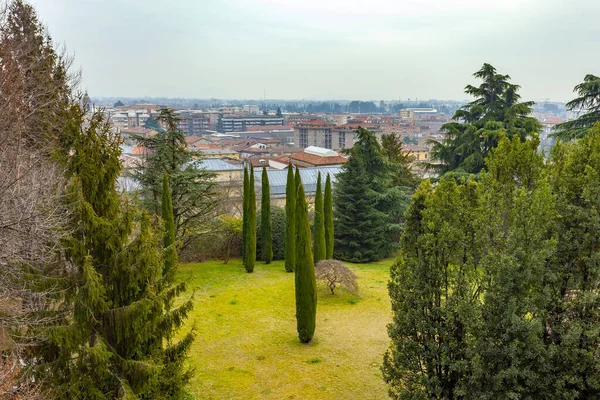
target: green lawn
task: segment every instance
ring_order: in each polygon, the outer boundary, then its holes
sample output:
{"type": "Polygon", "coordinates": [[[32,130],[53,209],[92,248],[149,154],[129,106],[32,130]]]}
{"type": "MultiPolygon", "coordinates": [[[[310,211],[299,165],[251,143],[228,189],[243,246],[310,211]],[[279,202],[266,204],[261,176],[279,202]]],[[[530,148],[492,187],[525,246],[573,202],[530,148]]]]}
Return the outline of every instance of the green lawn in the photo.
{"type": "Polygon", "coordinates": [[[188,280],[188,288],[194,292],[195,307],[190,316],[187,329],[194,323],[197,330],[196,340],[191,350],[191,362],[196,370],[191,386],[191,392],[199,399],[377,399],[387,397],[380,370],[382,355],[388,344],[386,326],[392,316],[386,285],[392,260],[363,265],[349,265],[358,276],[361,294],[356,296],[343,292],[332,297],[324,286],[318,292],[317,325],[314,339],[308,344],[302,344],[297,340],[293,274],[285,273],[282,260],[268,265],[257,263],[254,274],[247,274],[239,260],[231,260],[227,266],[218,261],[180,266],[179,278],[188,280]]]}

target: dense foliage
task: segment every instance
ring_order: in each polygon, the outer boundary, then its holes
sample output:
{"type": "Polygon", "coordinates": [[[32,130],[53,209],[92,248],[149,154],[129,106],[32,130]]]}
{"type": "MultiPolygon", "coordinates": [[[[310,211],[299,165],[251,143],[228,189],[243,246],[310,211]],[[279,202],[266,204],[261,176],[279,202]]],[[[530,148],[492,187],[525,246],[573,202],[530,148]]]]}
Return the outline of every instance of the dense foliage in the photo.
{"type": "Polygon", "coordinates": [[[326,258],[326,251],[325,224],[324,211],[323,196],[320,171],[318,174],[315,197],[314,210],[314,237],[313,252],[314,262],[316,263],[326,258]]]}
{"type": "MultiPolygon", "coordinates": [[[[62,399],[81,398],[110,399],[122,397],[158,399],[163,398],[181,398],[191,372],[182,364],[193,339],[192,333],[183,336],[179,342],[173,342],[175,332],[180,327],[192,305],[190,299],[173,309],[173,299],[185,289],[184,284],[173,285],[175,261],[172,252],[163,252],[161,242],[162,234],[151,226],[149,214],[138,210],[133,202],[117,192],[116,181],[121,171],[119,140],[111,131],[102,114],[95,114],[85,129],[74,125],[70,139],[72,149],[67,168],[74,208],[71,213],[72,236],[66,244],[66,255],[69,261],[78,268],[78,280],[74,303],[73,318],[68,325],[58,326],[49,331],[48,344],[43,354],[44,364],[37,368],[40,374],[51,381],[62,399]]],[[[172,241],[171,232],[167,232],[166,244],[172,241]]],[[[168,216],[167,226],[173,223],[173,218],[168,216]]]]}
{"type": "Polygon", "coordinates": [[[260,241],[259,245],[260,251],[260,259],[269,265],[273,258],[273,242],[271,226],[271,206],[270,189],[267,171],[265,167],[262,168],[262,177],[261,181],[262,185],[261,201],[260,224],[260,241]]]}
{"type": "Polygon", "coordinates": [[[510,76],[497,73],[495,68],[489,64],[483,64],[482,68],[472,75],[484,81],[478,87],[467,85],[464,92],[476,98],[454,114],[453,121],[443,126],[445,137],[442,142],[432,141],[431,158],[441,164],[430,163],[430,167],[443,173],[451,171],[478,174],[484,166],[484,161],[491,149],[497,146],[500,136],[504,134],[511,138],[515,136],[523,140],[535,133],[539,133],[542,125],[531,115],[533,102],[520,102],[519,86],[509,82],[510,76]]]}
{"type": "Polygon", "coordinates": [[[574,91],[578,93],[579,97],[571,101],[566,104],[566,110],[581,113],[576,119],[559,124],[555,126],[555,136],[563,140],[571,140],[584,137],[597,122],[600,122],[600,77],[588,73],[584,78],[583,82],[574,87],[574,91]]]}
{"type": "Polygon", "coordinates": [[[178,120],[172,109],[161,109],[157,120],[165,125],[166,129],[151,137],[134,136],[137,144],[148,150],[147,154],[130,173],[132,177],[141,186],[141,198],[147,209],[160,216],[160,201],[163,172],[167,172],[172,192],[176,237],[183,247],[187,246],[195,236],[203,231],[203,227],[212,220],[217,200],[215,189],[214,173],[206,170],[201,163],[202,153],[188,149],[185,139],[185,133],[178,128],[177,124],[178,120]]]}
{"type": "Polygon", "coordinates": [[[311,341],[315,332],[317,300],[315,270],[311,245],[311,234],[309,221],[307,204],[302,183],[299,176],[298,170],[296,170],[296,183],[297,187],[296,206],[296,244],[295,287],[296,309],[297,329],[300,341],[303,343],[307,343],[311,341]]]}
{"type": "Polygon", "coordinates": [[[598,344],[599,295],[596,291],[600,270],[598,238],[600,227],[598,192],[600,185],[600,125],[577,143],[557,144],[547,164],[537,151],[538,141],[501,137],[497,148],[491,152],[480,181],[444,177],[434,189],[429,182],[423,183],[415,194],[407,215],[400,256],[392,269],[389,289],[394,317],[388,329],[392,343],[384,359],[383,371],[391,397],[402,399],[427,398],[538,398],[583,399],[596,397],[600,393],[598,344]]]}
{"type": "MultiPolygon", "coordinates": [[[[285,209],[280,207],[271,207],[271,221],[272,243],[272,248],[273,260],[284,260],[286,256],[286,241],[287,219],[285,209]]],[[[261,224],[258,224],[257,229],[257,258],[262,259],[261,248],[262,250],[262,228],[261,224]]],[[[262,213],[259,213],[257,217],[258,222],[262,220],[262,213]]]]}
{"type": "Polygon", "coordinates": [[[334,247],[334,233],[333,210],[333,202],[332,193],[331,178],[328,173],[326,180],[324,195],[324,220],[325,236],[326,248],[325,259],[329,260],[333,259],[334,247]]]}
{"type": "Polygon", "coordinates": [[[256,210],[256,198],[255,189],[254,170],[251,164],[250,170],[247,174],[247,186],[244,187],[244,202],[245,206],[244,213],[245,221],[243,262],[246,270],[249,274],[254,271],[256,259],[256,233],[256,223],[257,219],[256,210]]]}
{"type": "Polygon", "coordinates": [[[295,228],[296,188],[296,184],[294,176],[293,166],[290,164],[288,168],[286,187],[286,202],[285,206],[287,223],[286,226],[286,239],[285,262],[285,268],[288,273],[294,271],[295,265],[295,228]]]}
{"type": "Polygon", "coordinates": [[[334,203],[334,228],[335,258],[355,262],[365,262],[378,260],[389,255],[399,245],[395,239],[390,240],[390,235],[398,237],[402,228],[401,219],[395,216],[408,205],[408,196],[405,187],[396,186],[392,177],[396,175],[397,171],[382,153],[381,146],[373,133],[363,128],[358,128],[356,132],[356,141],[354,146],[349,152],[349,158],[338,175],[333,199],[334,203]]]}

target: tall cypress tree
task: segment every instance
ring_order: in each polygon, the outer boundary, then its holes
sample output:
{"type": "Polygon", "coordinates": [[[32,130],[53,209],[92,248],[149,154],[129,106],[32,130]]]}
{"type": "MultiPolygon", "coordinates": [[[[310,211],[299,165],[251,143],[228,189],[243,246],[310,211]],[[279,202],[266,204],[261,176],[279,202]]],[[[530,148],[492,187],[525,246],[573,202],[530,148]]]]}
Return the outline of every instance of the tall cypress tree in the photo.
{"type": "Polygon", "coordinates": [[[172,339],[192,306],[191,300],[176,308],[172,309],[173,299],[185,289],[185,284],[173,286],[172,269],[168,270],[161,244],[162,234],[151,226],[149,214],[139,211],[132,202],[116,191],[116,181],[121,172],[119,139],[105,120],[103,114],[96,113],[84,130],[74,123],[68,140],[73,145],[68,157],[67,173],[71,181],[72,204],[76,205],[71,213],[73,232],[67,246],[66,257],[79,269],[80,283],[76,289],[73,320],[50,331],[46,351],[42,356],[46,363],[40,370],[53,384],[62,399],[90,398],[99,399],[112,399],[126,396],[141,399],[182,398],[185,385],[192,373],[182,365],[193,339],[193,334],[187,334],[177,343],[172,343],[172,339]]]}
{"type": "Polygon", "coordinates": [[[248,231],[247,224],[248,226],[248,214],[249,184],[249,180],[248,171],[247,167],[244,168],[243,186],[243,190],[242,219],[242,259],[243,265],[246,265],[246,246],[248,231]]]}
{"type": "Polygon", "coordinates": [[[268,175],[265,167],[263,167],[262,174],[261,213],[261,255],[262,259],[267,265],[271,262],[273,258],[272,241],[271,220],[270,197],[270,191],[268,175]]]}
{"type": "Polygon", "coordinates": [[[326,246],[324,216],[323,194],[322,193],[321,176],[320,171],[318,174],[315,199],[314,222],[314,244],[313,248],[314,254],[314,262],[316,263],[326,258],[326,246]]]}
{"type": "Polygon", "coordinates": [[[330,175],[328,173],[326,180],[324,198],[324,219],[325,231],[326,253],[326,259],[333,259],[334,241],[334,228],[333,219],[332,196],[332,192],[330,175]]]}
{"type": "Polygon", "coordinates": [[[296,309],[297,329],[300,341],[303,343],[307,343],[311,341],[313,337],[316,325],[316,309],[317,305],[316,284],[313,256],[311,248],[311,237],[310,226],[306,201],[303,187],[300,180],[299,174],[297,174],[299,184],[298,184],[296,204],[296,257],[295,280],[296,309]]]}
{"type": "Polygon", "coordinates": [[[248,214],[246,226],[245,258],[244,263],[247,272],[250,273],[254,271],[256,256],[256,199],[254,183],[254,170],[251,164],[248,182],[247,214],[248,214]]]}
{"type": "Polygon", "coordinates": [[[286,272],[293,272],[295,268],[295,239],[296,241],[295,232],[295,218],[296,196],[297,192],[292,163],[288,167],[288,171],[286,187],[286,216],[287,220],[286,231],[285,265],[286,272]]]}
{"type": "Polygon", "coordinates": [[[165,232],[163,240],[163,246],[165,250],[165,265],[163,275],[169,276],[171,280],[174,275],[177,259],[175,228],[173,214],[172,198],[169,186],[168,176],[165,170],[163,177],[163,185],[161,206],[162,216],[165,226],[165,232]]]}

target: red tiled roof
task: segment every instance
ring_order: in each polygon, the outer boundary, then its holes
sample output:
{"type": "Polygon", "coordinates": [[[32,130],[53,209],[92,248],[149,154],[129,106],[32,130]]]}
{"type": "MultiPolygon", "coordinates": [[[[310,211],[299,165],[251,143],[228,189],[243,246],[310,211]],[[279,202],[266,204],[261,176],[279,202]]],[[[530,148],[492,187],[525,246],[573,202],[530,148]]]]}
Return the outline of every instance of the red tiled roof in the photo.
{"type": "Polygon", "coordinates": [[[201,137],[197,136],[187,136],[186,135],[185,140],[187,144],[191,144],[196,142],[202,139],[201,137]]]}
{"type": "Polygon", "coordinates": [[[311,154],[304,152],[300,152],[294,154],[290,156],[290,161],[299,161],[303,162],[317,166],[326,165],[335,165],[342,164],[348,161],[346,157],[340,156],[336,156],[324,157],[311,154]]]}

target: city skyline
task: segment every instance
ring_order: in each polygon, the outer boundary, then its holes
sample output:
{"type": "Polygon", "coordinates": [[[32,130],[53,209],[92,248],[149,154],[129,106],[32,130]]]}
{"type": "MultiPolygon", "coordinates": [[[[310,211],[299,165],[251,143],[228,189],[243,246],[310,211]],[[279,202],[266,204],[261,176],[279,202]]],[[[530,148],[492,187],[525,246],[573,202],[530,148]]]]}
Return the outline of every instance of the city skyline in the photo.
{"type": "Polygon", "coordinates": [[[564,1],[516,0],[487,4],[466,0],[443,1],[439,0],[393,2],[380,0],[371,1],[368,7],[355,0],[300,1],[276,2],[271,0],[207,2],[178,1],[174,5],[163,1],[34,0],[39,16],[58,45],[64,44],[68,52],[75,56],[75,67],[82,67],[83,87],[94,97],[140,97],[259,99],[266,95],[268,99],[357,100],[437,99],[460,100],[468,98],[463,92],[464,85],[477,82],[471,75],[487,61],[522,87],[521,92],[524,99],[563,101],[573,98],[572,88],[600,64],[600,53],[588,51],[600,29],[593,19],[600,11],[600,4],[592,0],[582,0],[568,4],[564,1]]]}

